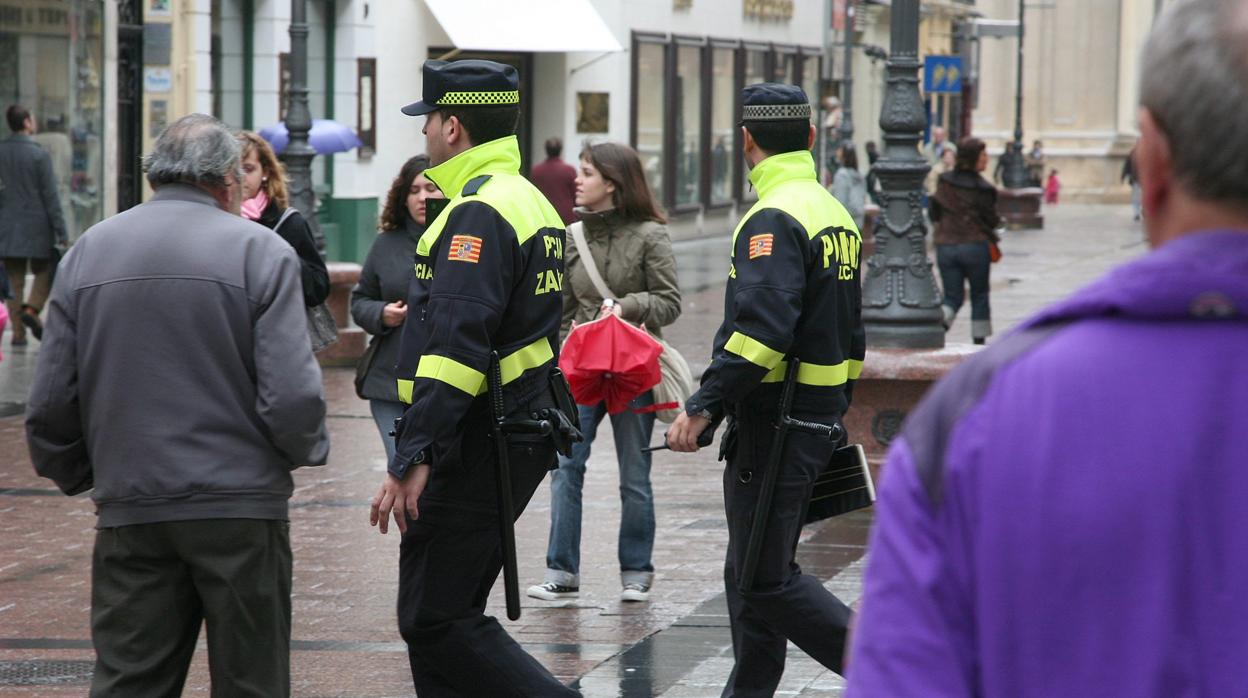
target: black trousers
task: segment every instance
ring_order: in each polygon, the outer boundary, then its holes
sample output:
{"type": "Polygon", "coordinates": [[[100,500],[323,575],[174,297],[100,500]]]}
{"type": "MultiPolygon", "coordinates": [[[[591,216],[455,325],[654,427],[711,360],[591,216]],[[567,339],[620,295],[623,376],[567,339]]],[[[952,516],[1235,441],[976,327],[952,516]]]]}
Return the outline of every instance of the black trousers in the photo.
{"type": "MultiPolygon", "coordinates": [[[[406,641],[416,694],[423,698],[490,696],[576,696],[580,694],[562,685],[548,670],[521,648],[494,617],[483,614],[490,593],[502,566],[495,481],[496,446],[490,437],[487,420],[468,418],[459,454],[434,469],[429,483],[419,501],[419,520],[408,520],[408,530],[402,539],[399,571],[398,616],[400,631],[406,641]]],[[[512,436],[509,449],[512,481],[512,497],[518,517],[549,470],[555,466],[555,451],[548,438],[512,436]]]]}
{"type": "Polygon", "coordinates": [[[213,519],[134,525],[98,530],[94,549],[92,573],[92,639],[97,655],[91,697],[180,696],[202,623],[206,622],[212,697],[274,698],[290,695],[291,557],[288,522],[275,520],[213,519]]]}
{"type": "MultiPolygon", "coordinates": [[[[773,696],[782,675],[786,656],[786,640],[791,640],[805,653],[841,675],[847,630],[852,610],[822,586],[821,580],[802,573],[794,557],[814,481],[830,459],[836,445],[811,435],[789,431],[785,444],[754,583],[750,591],[741,593],[739,579],[765,467],[774,435],[774,414],[754,412],[737,415],[737,444],[729,455],[724,475],[724,497],[730,536],[724,572],[735,664],[722,695],[726,698],[773,696]]],[[[830,415],[793,415],[810,421],[832,423],[830,415]]]]}

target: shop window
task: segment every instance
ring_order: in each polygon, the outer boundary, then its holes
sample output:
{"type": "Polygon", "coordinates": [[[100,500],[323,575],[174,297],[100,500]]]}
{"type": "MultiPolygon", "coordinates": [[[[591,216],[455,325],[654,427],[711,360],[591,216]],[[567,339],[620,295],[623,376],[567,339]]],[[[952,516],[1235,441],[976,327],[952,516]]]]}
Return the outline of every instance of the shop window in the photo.
{"type": "Polygon", "coordinates": [[[732,196],[733,165],[740,161],[734,137],[736,129],[735,109],[740,93],[736,86],[735,53],[734,48],[716,47],[711,50],[711,72],[710,125],[710,201],[713,205],[731,202],[732,196]]]}
{"type": "Polygon", "coordinates": [[[701,124],[702,104],[702,58],[703,50],[700,45],[677,45],[674,122],[675,190],[674,204],[679,208],[697,205],[701,200],[701,157],[703,145],[701,124]]]}
{"type": "MultiPolygon", "coordinates": [[[[742,80],[742,87],[768,81],[767,67],[768,63],[768,51],[764,49],[749,48],[744,50],[744,62],[742,80]]],[[[753,188],[748,178],[748,171],[741,178],[741,189],[739,193],[739,198],[747,202],[757,200],[757,193],[753,188]]]]}
{"type": "Polygon", "coordinates": [[[639,154],[647,180],[660,201],[666,201],[664,172],[665,108],[666,74],[665,65],[666,48],[664,44],[639,38],[635,39],[633,84],[635,115],[633,122],[633,145],[639,154]]]}
{"type": "MultiPolygon", "coordinates": [[[[0,17],[0,110],[15,102],[30,108],[37,122],[36,141],[49,152],[64,221],[72,239],[103,217],[103,87],[105,82],[103,48],[103,2],[84,0],[39,3],[39,11],[15,9],[0,17]]],[[[7,134],[7,125],[0,132],[7,134]]]]}

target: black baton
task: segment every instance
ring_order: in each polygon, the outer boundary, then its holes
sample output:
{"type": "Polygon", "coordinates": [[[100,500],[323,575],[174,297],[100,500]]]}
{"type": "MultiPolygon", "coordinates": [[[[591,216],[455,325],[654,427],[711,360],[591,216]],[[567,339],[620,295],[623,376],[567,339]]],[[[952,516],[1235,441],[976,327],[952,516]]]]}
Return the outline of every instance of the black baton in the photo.
{"type": "Polygon", "coordinates": [[[787,367],[780,400],[779,417],[774,428],[775,432],[761,483],[739,580],[739,590],[744,593],[749,591],[753,585],[770,510],[785,440],[789,428],[788,417],[795,390],[799,361],[791,358],[787,367]]]}
{"type": "Polygon", "coordinates": [[[493,351],[487,380],[492,412],[492,431],[497,448],[496,481],[498,497],[499,532],[501,540],[503,574],[507,615],[510,620],[517,620],[521,617],[514,526],[515,515],[512,495],[511,476],[507,438],[504,432],[505,410],[503,395],[500,359],[497,352],[493,351]]]}

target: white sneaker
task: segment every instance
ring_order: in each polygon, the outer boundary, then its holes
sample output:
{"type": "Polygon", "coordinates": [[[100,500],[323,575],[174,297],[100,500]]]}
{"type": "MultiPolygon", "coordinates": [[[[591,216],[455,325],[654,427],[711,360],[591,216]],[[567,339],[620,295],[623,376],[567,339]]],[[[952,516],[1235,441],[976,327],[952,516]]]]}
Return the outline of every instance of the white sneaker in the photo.
{"type": "Polygon", "coordinates": [[[526,592],[527,596],[538,599],[551,601],[558,600],[576,598],[579,596],[579,587],[574,587],[561,585],[551,582],[547,582],[540,585],[535,585],[528,588],[526,592]]]}
{"type": "Polygon", "coordinates": [[[650,584],[636,583],[624,584],[620,599],[625,602],[643,602],[648,601],[650,588],[650,584]]]}

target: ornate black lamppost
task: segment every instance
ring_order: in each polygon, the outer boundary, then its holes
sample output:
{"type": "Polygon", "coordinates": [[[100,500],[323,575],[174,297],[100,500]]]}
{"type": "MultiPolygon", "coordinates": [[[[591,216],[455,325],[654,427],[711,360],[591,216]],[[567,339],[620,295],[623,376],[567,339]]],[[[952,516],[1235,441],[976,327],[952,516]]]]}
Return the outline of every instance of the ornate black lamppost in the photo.
{"type": "Polygon", "coordinates": [[[863,311],[869,347],[942,348],[945,340],[939,294],[925,247],[926,228],[921,206],[924,178],[930,167],[917,148],[926,124],[926,114],[919,90],[919,63],[918,56],[919,0],[892,0],[890,57],[887,63],[887,85],[880,120],[885,148],[875,168],[881,182],[881,214],[875,227],[875,249],[867,264],[863,295],[863,311]]]}
{"type": "Polygon", "coordinates": [[[1031,183],[1025,162],[1022,125],[1023,82],[1024,22],[1025,9],[1023,0],[1019,0],[1018,39],[1016,69],[1016,109],[1013,145],[1007,148],[1002,167],[1002,182],[1006,188],[1017,189],[1029,187],[1031,183]]]}
{"type": "Polygon", "coordinates": [[[311,163],[317,152],[309,145],[308,136],[312,123],[308,102],[307,73],[307,40],[309,32],[306,16],[306,0],[291,0],[291,21],[289,32],[291,38],[290,59],[290,81],[288,87],[288,104],[285,119],[289,140],[282,156],[289,178],[290,204],[299,211],[310,224],[319,249],[324,250],[324,242],[316,216],[316,205],[311,178],[311,163]]]}

